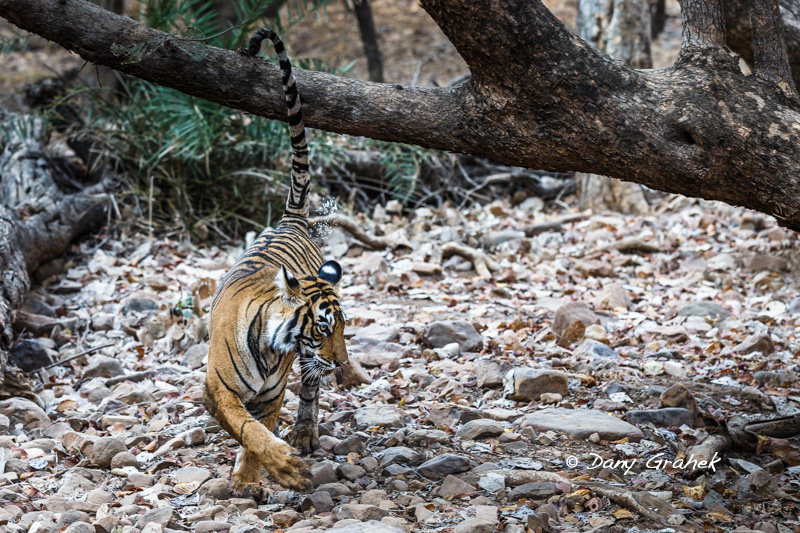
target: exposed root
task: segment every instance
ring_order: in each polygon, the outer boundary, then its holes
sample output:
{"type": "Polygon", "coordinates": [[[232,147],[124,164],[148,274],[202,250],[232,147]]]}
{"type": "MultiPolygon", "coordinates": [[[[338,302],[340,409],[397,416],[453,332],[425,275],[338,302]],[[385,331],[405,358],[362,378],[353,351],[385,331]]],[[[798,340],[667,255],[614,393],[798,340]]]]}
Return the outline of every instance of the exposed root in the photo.
{"type": "Polygon", "coordinates": [[[388,248],[393,249],[403,246],[411,247],[407,240],[404,236],[395,233],[385,236],[377,236],[369,232],[364,229],[364,224],[352,217],[340,214],[333,214],[321,217],[316,217],[309,219],[309,226],[325,225],[340,227],[349,233],[357,240],[361,243],[372,249],[383,249],[388,248]]]}
{"type": "Polygon", "coordinates": [[[499,270],[499,266],[497,262],[490,258],[483,250],[472,248],[463,244],[453,242],[449,242],[442,246],[443,259],[446,259],[454,255],[458,255],[467,259],[472,263],[476,271],[481,278],[487,278],[491,277],[491,272],[499,270]]]}

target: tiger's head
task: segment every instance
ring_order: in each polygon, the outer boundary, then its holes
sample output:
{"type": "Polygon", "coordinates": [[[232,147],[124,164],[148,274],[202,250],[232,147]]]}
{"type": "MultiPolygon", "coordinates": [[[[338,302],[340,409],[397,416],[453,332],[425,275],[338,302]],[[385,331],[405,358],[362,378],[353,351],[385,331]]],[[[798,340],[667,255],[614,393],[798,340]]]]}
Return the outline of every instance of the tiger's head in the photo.
{"type": "Polygon", "coordinates": [[[273,350],[285,353],[293,351],[299,356],[303,378],[315,380],[348,363],[348,354],[344,337],[345,318],[338,300],[338,289],[342,274],[341,266],[335,261],[329,261],[322,265],[316,275],[297,278],[286,268],[281,266],[276,275],[275,280],[283,309],[282,318],[269,319],[267,330],[270,345],[273,350]]]}

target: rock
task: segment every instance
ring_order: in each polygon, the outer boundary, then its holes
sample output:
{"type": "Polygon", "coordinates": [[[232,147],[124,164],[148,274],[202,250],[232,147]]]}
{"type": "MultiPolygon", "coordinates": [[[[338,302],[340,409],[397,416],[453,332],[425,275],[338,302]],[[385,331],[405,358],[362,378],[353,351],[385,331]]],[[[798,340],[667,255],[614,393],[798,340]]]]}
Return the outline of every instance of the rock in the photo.
{"type": "Polygon", "coordinates": [[[769,334],[763,333],[751,335],[742,342],[733,348],[733,352],[744,355],[756,352],[760,352],[764,355],[771,355],[774,351],[774,344],[769,334]]]}
{"type": "Polygon", "coordinates": [[[512,421],[522,416],[523,413],[521,411],[509,409],[499,408],[492,408],[488,409],[483,409],[482,412],[485,417],[493,420],[502,421],[512,421]]]}
{"type": "Polygon", "coordinates": [[[370,520],[379,520],[384,517],[389,516],[389,512],[374,505],[358,504],[343,504],[333,508],[333,515],[336,520],[354,519],[362,522],[370,520]]]}
{"type": "Polygon", "coordinates": [[[598,398],[593,404],[592,407],[593,409],[607,412],[611,412],[621,410],[627,410],[627,406],[620,402],[602,398],[598,398]]]}
{"type": "Polygon", "coordinates": [[[307,496],[302,500],[300,505],[301,511],[306,512],[313,508],[315,513],[315,514],[332,511],[334,503],[330,492],[324,491],[318,491],[307,496]]]}
{"type": "Polygon", "coordinates": [[[334,483],[338,481],[338,477],[333,464],[328,461],[322,461],[311,466],[311,475],[312,485],[315,487],[328,483],[334,483]]]}
{"type": "Polygon", "coordinates": [[[505,389],[504,393],[507,398],[518,401],[538,401],[543,393],[556,393],[566,397],[569,393],[568,379],[566,374],[559,371],[528,368],[517,368],[509,371],[506,375],[504,381],[505,389]]]}
{"type": "Polygon", "coordinates": [[[350,340],[348,351],[352,354],[355,354],[362,366],[367,367],[379,367],[397,361],[410,355],[412,351],[407,347],[397,343],[373,339],[359,335],[350,340]]]}
{"type": "Polygon", "coordinates": [[[756,382],[761,385],[769,385],[773,387],[787,387],[792,385],[796,381],[796,377],[794,373],[790,372],[758,371],[753,374],[753,377],[756,382]]]}
{"type": "Polygon", "coordinates": [[[627,312],[631,306],[631,300],[627,290],[615,283],[611,283],[605,285],[594,300],[596,308],[614,310],[620,312],[627,312]]]}
{"type": "Polygon", "coordinates": [[[560,307],[555,314],[551,327],[559,336],[563,336],[569,326],[576,322],[581,322],[585,327],[594,324],[600,324],[600,319],[586,304],[578,302],[568,302],[560,307]]]}
{"type": "Polygon", "coordinates": [[[131,297],[126,300],[121,310],[121,314],[137,313],[142,312],[159,310],[159,304],[150,298],[143,298],[131,297]]]}
{"type": "Polygon", "coordinates": [[[53,360],[46,348],[41,344],[34,340],[29,339],[20,341],[13,345],[9,352],[9,362],[24,372],[32,372],[40,369],[53,363],[53,360]]]}
{"type": "Polygon", "coordinates": [[[575,355],[586,355],[594,359],[598,357],[603,358],[612,358],[620,356],[617,352],[605,344],[594,339],[589,338],[585,338],[581,344],[575,351],[575,355]]]}
{"type": "Polygon", "coordinates": [[[360,438],[354,435],[347,438],[335,445],[332,452],[336,455],[346,455],[350,453],[361,453],[363,449],[363,444],[360,438]]]}
{"type": "Polygon", "coordinates": [[[232,496],[228,489],[230,484],[227,479],[219,478],[215,478],[209,480],[201,486],[198,490],[199,493],[215,500],[224,500],[228,499],[232,496]]]}
{"type": "Polygon", "coordinates": [[[359,428],[380,427],[403,427],[401,412],[396,406],[381,404],[362,407],[356,410],[355,415],[356,424],[359,428]]]}
{"type": "Polygon", "coordinates": [[[62,513],[57,522],[58,527],[64,527],[73,524],[77,522],[86,522],[88,523],[92,520],[89,514],[83,511],[75,510],[69,510],[63,513],[62,513]]]}
{"type": "Polygon", "coordinates": [[[545,404],[556,404],[560,403],[563,399],[562,395],[557,393],[543,393],[540,397],[540,401],[545,404]]]}
{"type": "Polygon", "coordinates": [[[434,348],[439,348],[456,341],[460,346],[462,351],[467,352],[475,352],[480,351],[483,347],[483,338],[475,329],[471,323],[464,321],[456,320],[454,321],[437,321],[429,323],[426,327],[422,335],[422,339],[425,344],[434,348]]]}
{"type": "Polygon", "coordinates": [[[84,378],[98,377],[105,378],[110,378],[124,374],[124,370],[119,361],[111,357],[96,355],[92,358],[88,367],[84,370],[83,375],[84,378]]]}
{"type": "Polygon", "coordinates": [[[119,453],[124,452],[129,452],[123,441],[114,437],[100,437],[95,441],[90,458],[93,464],[97,465],[103,468],[109,468],[114,457],[119,453]]]}
{"type": "Polygon", "coordinates": [[[453,342],[446,345],[440,348],[435,348],[434,351],[439,357],[441,359],[452,359],[456,358],[461,354],[461,350],[460,346],[457,342],[453,342]]]}
{"type": "Polygon", "coordinates": [[[195,370],[201,368],[208,353],[209,348],[207,343],[204,342],[193,345],[187,349],[183,358],[181,364],[191,369],[195,370]]]}
{"type": "Polygon", "coordinates": [[[337,444],[338,445],[341,441],[340,439],[327,435],[319,435],[319,444],[321,449],[327,452],[332,452],[337,444]]]}
{"type": "Polygon", "coordinates": [[[63,529],[62,533],[95,533],[95,527],[88,522],[88,514],[87,516],[87,521],[81,521],[75,522],[63,529]]]}
{"type": "Polygon", "coordinates": [[[483,418],[482,413],[478,409],[452,404],[438,404],[431,408],[427,418],[428,422],[437,427],[450,427],[469,422],[469,421],[483,418]]]}
{"type": "Polygon", "coordinates": [[[0,414],[4,415],[9,418],[10,425],[13,429],[18,424],[22,424],[23,430],[28,431],[37,428],[48,428],[51,424],[50,419],[42,408],[32,401],[24,398],[17,397],[6,400],[0,401],[0,414]]]}
{"type": "Polygon", "coordinates": [[[140,529],[144,528],[144,526],[150,523],[155,523],[160,525],[163,527],[167,527],[172,522],[176,522],[180,519],[172,506],[165,505],[165,506],[154,508],[141,515],[136,522],[136,527],[140,529]]]}
{"type": "Polygon", "coordinates": [[[444,454],[427,461],[418,467],[418,470],[423,476],[434,479],[441,479],[450,474],[456,474],[470,470],[471,466],[470,460],[466,457],[453,454],[444,454]]]}
{"type": "Polygon", "coordinates": [[[456,525],[452,530],[456,533],[492,533],[496,531],[496,523],[494,522],[484,520],[477,518],[469,518],[456,525]]]}
{"type": "Polygon", "coordinates": [[[473,493],[476,489],[471,485],[452,475],[447,475],[439,488],[438,495],[440,498],[449,499],[455,498],[467,494],[473,493]]]}
{"type": "Polygon", "coordinates": [[[496,437],[502,434],[505,430],[503,424],[497,421],[486,419],[480,419],[478,420],[470,421],[460,428],[456,434],[457,437],[463,440],[475,440],[496,437]]]}
{"type": "Polygon", "coordinates": [[[653,410],[637,410],[627,411],[626,420],[631,423],[640,426],[651,424],[657,427],[679,427],[683,425],[693,427],[692,413],[688,409],[677,407],[666,408],[653,410]]]}
{"type": "Polygon", "coordinates": [[[767,254],[754,254],[743,258],[742,262],[744,267],[745,268],[752,271],[758,271],[769,270],[777,272],[788,272],[790,264],[789,261],[781,257],[767,254]]]}
{"type": "Polygon", "coordinates": [[[585,440],[594,433],[598,433],[603,440],[618,440],[626,437],[635,441],[641,440],[644,436],[641,430],[626,422],[599,411],[557,408],[548,408],[524,416],[520,421],[520,428],[529,427],[541,432],[554,431],[564,433],[574,440],[585,440]]]}
{"type": "Polygon", "coordinates": [[[337,373],[337,382],[345,389],[357,387],[362,384],[368,385],[372,382],[371,377],[359,362],[357,354],[354,354],[349,356],[349,363],[343,367],[343,370],[339,373],[337,373]]]}
{"type": "Polygon", "coordinates": [[[194,466],[181,467],[173,473],[173,479],[175,484],[182,483],[191,483],[195,482],[201,485],[211,478],[211,473],[208,469],[194,466]]]}
{"type": "Polygon", "coordinates": [[[679,310],[678,315],[681,316],[700,316],[711,320],[714,324],[730,318],[730,313],[724,308],[713,302],[701,301],[699,302],[693,302],[685,305],[679,310]]]}
{"type": "Polygon", "coordinates": [[[479,479],[478,486],[491,494],[496,494],[500,490],[505,489],[505,478],[501,474],[490,472],[479,479]]]}
{"type": "Polygon", "coordinates": [[[352,465],[348,463],[344,463],[337,466],[336,471],[338,476],[349,481],[354,481],[366,475],[366,470],[362,467],[358,465],[352,465]]]}
{"type": "Polygon", "coordinates": [[[383,502],[389,499],[388,493],[386,491],[379,489],[372,489],[367,491],[361,496],[360,503],[362,504],[379,506],[383,502]]]}
{"type": "Polygon", "coordinates": [[[203,520],[205,521],[198,522],[194,529],[194,533],[206,533],[223,531],[227,531],[231,529],[231,525],[227,522],[218,521],[212,520],[203,520]]]}
{"type": "Polygon", "coordinates": [[[112,533],[119,525],[120,519],[113,515],[106,515],[93,523],[94,528],[96,533],[112,533]]]}
{"type": "Polygon", "coordinates": [[[423,456],[414,450],[404,446],[396,446],[385,449],[382,453],[380,467],[385,468],[393,464],[410,464],[414,465],[418,464],[422,461],[423,456]]]}
{"type": "Polygon", "coordinates": [[[481,388],[498,388],[502,386],[503,380],[503,374],[500,365],[492,361],[483,360],[478,363],[477,370],[477,386],[481,388]]]}
{"type": "Polygon", "coordinates": [[[326,483],[322,484],[316,488],[315,492],[320,492],[324,491],[329,493],[332,497],[347,496],[353,492],[346,485],[336,482],[338,483],[326,483]]]}
{"type": "Polygon", "coordinates": [[[287,528],[299,521],[303,517],[298,512],[292,509],[285,509],[280,511],[279,511],[272,514],[272,520],[275,527],[280,528],[287,528]]]}
{"type": "Polygon", "coordinates": [[[412,432],[406,436],[406,443],[410,446],[419,446],[426,447],[433,443],[446,444],[450,442],[450,436],[442,430],[436,430],[420,429],[412,432]]]}
{"type": "Polygon", "coordinates": [[[126,450],[115,454],[111,460],[109,467],[112,469],[122,468],[128,466],[138,467],[138,463],[135,456],[126,450]]]}
{"type": "Polygon", "coordinates": [[[521,498],[548,498],[556,494],[557,490],[555,483],[551,482],[534,482],[521,485],[509,492],[508,497],[509,501],[515,501],[521,498]]]}
{"type": "Polygon", "coordinates": [[[335,524],[335,529],[331,529],[337,533],[407,533],[404,529],[389,525],[377,520],[371,520],[364,522],[352,523],[341,526],[341,527],[335,524]]]}

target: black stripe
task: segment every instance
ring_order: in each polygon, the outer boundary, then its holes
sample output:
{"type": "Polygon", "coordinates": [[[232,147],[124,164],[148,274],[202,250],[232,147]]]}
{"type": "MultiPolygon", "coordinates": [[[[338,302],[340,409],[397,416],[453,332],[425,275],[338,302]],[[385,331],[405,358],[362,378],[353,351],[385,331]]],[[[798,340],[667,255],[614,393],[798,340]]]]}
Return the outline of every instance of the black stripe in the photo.
{"type": "Polygon", "coordinates": [[[238,392],[228,385],[221,375],[217,369],[215,369],[216,374],[220,381],[223,385],[227,389],[232,393],[235,394],[241,401],[241,397],[238,392]]]}
{"type": "Polygon", "coordinates": [[[288,121],[288,122],[291,126],[295,126],[302,123],[303,119],[302,112],[302,110],[298,109],[299,110],[295,113],[289,116],[288,121]]]}
{"type": "Polygon", "coordinates": [[[238,367],[235,362],[230,347],[226,338],[226,345],[231,363],[238,376],[241,381],[251,392],[256,393],[256,390],[252,388],[248,382],[244,378],[238,367]]]}

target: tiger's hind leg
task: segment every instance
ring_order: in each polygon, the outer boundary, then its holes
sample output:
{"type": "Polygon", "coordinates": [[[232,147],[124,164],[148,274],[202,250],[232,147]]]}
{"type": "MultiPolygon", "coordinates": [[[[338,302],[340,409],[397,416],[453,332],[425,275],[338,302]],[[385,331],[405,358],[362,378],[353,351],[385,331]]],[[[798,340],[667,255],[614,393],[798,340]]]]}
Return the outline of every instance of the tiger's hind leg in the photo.
{"type": "Polygon", "coordinates": [[[320,384],[319,379],[315,380],[304,380],[301,384],[299,395],[300,400],[297,418],[294,428],[288,438],[289,443],[297,449],[301,453],[307,455],[319,448],[318,407],[320,384]]]}

